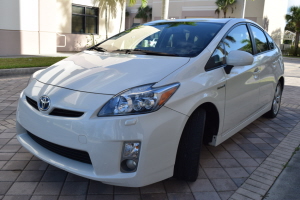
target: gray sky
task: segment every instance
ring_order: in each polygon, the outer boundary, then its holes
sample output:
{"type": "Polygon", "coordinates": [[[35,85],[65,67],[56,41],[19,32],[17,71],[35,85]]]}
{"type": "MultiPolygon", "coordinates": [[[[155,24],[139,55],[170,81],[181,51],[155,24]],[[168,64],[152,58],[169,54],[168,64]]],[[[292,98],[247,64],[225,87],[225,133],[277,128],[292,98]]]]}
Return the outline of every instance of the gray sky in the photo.
{"type": "Polygon", "coordinates": [[[289,0],[288,3],[288,9],[292,6],[296,5],[294,6],[300,6],[300,0],[289,0]]]}

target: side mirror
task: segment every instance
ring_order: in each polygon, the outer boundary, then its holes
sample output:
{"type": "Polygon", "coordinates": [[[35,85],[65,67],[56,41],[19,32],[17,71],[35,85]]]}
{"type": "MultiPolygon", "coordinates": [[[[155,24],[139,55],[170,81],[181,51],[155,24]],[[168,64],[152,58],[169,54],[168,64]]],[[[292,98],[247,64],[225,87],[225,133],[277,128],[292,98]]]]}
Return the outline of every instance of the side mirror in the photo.
{"type": "Polygon", "coordinates": [[[224,68],[226,73],[229,74],[231,70],[234,66],[241,66],[252,65],[254,60],[254,59],[253,55],[247,52],[238,50],[232,50],[228,55],[226,60],[227,66],[224,68]]]}

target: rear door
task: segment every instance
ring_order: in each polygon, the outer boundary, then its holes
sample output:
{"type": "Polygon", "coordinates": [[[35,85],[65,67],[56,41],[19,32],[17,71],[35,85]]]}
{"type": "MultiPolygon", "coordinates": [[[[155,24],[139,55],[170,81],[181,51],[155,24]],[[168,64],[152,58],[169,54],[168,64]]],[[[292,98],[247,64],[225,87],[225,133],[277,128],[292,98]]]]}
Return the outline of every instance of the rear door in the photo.
{"type": "Polygon", "coordinates": [[[261,108],[265,106],[272,101],[274,95],[276,84],[275,72],[276,68],[278,64],[279,55],[278,50],[269,35],[268,41],[264,31],[259,27],[253,24],[250,24],[250,29],[251,29],[254,40],[255,57],[255,61],[259,64],[258,69],[259,67],[259,80],[260,84],[259,99],[259,107],[261,108]]]}
{"type": "MultiPolygon", "coordinates": [[[[227,80],[226,87],[225,115],[224,118],[223,133],[228,131],[236,127],[256,111],[258,110],[259,106],[258,102],[259,100],[259,83],[258,64],[259,63],[255,62],[251,65],[245,66],[234,66],[229,74],[226,75],[227,80]]],[[[254,53],[252,44],[253,42],[250,36],[249,30],[246,24],[241,24],[236,26],[227,34],[223,40],[226,55],[233,50],[239,50],[248,52],[252,54],[254,53]]]]}

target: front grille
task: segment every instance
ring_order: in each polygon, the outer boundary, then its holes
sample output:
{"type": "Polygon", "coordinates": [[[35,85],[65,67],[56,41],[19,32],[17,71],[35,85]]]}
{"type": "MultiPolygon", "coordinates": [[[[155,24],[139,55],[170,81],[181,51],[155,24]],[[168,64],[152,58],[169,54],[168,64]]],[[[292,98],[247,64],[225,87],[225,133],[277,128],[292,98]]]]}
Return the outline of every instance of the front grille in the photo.
{"type": "MultiPolygon", "coordinates": [[[[85,112],[81,112],[68,110],[58,108],[54,108],[49,115],[65,117],[81,117],[84,113],[85,112]]],[[[26,99],[29,104],[34,108],[37,110],[39,110],[38,107],[37,101],[36,101],[32,99],[27,96],[26,95],[26,99]]]]}
{"type": "Polygon", "coordinates": [[[85,163],[90,164],[92,164],[88,153],[84,151],[74,149],[58,145],[45,140],[38,137],[28,131],[27,130],[28,135],[37,143],[48,150],[60,155],[68,158],[74,160],[85,163]]]}
{"type": "Polygon", "coordinates": [[[38,107],[37,102],[34,100],[26,96],[26,99],[29,104],[34,108],[37,110],[39,110],[38,107]]]}
{"type": "Polygon", "coordinates": [[[83,115],[85,113],[81,112],[68,110],[56,108],[48,115],[58,116],[67,117],[79,117],[83,115]]]}

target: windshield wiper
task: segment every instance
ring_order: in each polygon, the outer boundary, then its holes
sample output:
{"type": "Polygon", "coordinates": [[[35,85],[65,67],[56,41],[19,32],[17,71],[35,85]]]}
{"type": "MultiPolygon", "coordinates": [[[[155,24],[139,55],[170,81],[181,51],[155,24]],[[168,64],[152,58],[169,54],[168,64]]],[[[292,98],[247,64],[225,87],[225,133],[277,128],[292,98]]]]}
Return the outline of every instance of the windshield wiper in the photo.
{"type": "Polygon", "coordinates": [[[94,50],[102,52],[107,52],[107,50],[101,47],[95,46],[88,49],[89,50],[94,50]]]}
{"type": "Polygon", "coordinates": [[[116,49],[118,50],[113,50],[116,51],[120,52],[121,51],[126,53],[127,54],[131,54],[135,52],[141,52],[148,55],[152,55],[167,56],[180,56],[177,54],[173,54],[162,52],[158,52],[149,50],[141,49],[116,49]]]}
{"type": "Polygon", "coordinates": [[[153,55],[168,56],[180,56],[178,54],[174,54],[162,52],[158,52],[149,50],[139,49],[134,49],[134,51],[140,51],[149,55],[153,55]]]}
{"type": "Polygon", "coordinates": [[[134,51],[138,51],[140,50],[130,49],[118,49],[111,52],[116,52],[114,51],[119,52],[125,52],[125,54],[129,54],[133,52],[134,51]]]}

